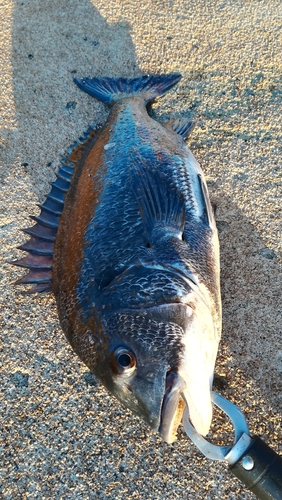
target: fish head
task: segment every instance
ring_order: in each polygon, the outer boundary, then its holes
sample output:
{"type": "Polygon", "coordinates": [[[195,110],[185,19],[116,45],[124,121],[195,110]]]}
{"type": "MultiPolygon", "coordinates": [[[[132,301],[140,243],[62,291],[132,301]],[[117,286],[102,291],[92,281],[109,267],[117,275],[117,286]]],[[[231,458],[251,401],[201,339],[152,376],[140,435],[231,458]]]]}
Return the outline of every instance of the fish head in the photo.
{"type": "Polygon", "coordinates": [[[104,333],[108,339],[108,349],[99,360],[93,370],[111,393],[128,408],[144,420],[154,431],[158,432],[161,424],[162,407],[164,396],[167,386],[167,375],[173,366],[177,367],[182,347],[182,341],[183,329],[172,319],[181,306],[173,305],[164,305],[142,310],[128,310],[116,311],[103,321],[104,333]]]}
{"type": "MultiPolygon", "coordinates": [[[[194,401],[202,399],[194,390],[194,386],[199,387],[199,391],[205,385],[204,400],[207,408],[200,408],[200,414],[207,412],[209,424],[211,419],[210,384],[210,376],[206,384],[201,384],[201,369],[194,360],[195,351],[192,338],[189,343],[187,339],[192,329],[192,337],[198,334],[195,310],[187,304],[174,303],[161,305],[145,309],[116,311],[104,319],[103,323],[105,332],[108,338],[108,349],[100,359],[99,364],[94,371],[110,392],[128,408],[144,420],[154,431],[159,432],[166,442],[171,443],[176,439],[176,432],[181,420],[186,404],[191,405],[192,423],[199,421],[199,404],[194,401]],[[192,347],[192,352],[187,356],[187,349],[192,347]],[[185,365],[192,360],[192,368],[185,365]]],[[[203,431],[203,424],[196,426],[197,430],[203,431]]]]}

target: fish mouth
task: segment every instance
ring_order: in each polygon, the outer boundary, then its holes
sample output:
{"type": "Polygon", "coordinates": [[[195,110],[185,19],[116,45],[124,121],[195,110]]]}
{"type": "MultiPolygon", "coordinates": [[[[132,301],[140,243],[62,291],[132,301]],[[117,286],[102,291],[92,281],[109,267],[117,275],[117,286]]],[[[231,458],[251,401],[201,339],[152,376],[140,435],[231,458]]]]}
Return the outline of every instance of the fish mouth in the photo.
{"type": "Polygon", "coordinates": [[[161,422],[159,428],[159,432],[164,441],[169,444],[176,440],[177,436],[176,437],[177,430],[181,422],[186,404],[182,396],[186,385],[183,379],[177,374],[171,371],[167,373],[166,380],[166,388],[163,400],[161,414],[161,422]]]}

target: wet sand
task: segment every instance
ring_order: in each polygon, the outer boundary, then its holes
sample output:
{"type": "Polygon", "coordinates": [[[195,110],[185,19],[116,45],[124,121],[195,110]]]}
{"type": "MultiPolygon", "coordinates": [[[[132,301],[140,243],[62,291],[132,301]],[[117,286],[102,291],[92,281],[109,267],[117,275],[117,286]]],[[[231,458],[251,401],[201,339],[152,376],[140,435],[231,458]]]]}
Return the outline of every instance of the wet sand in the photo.
{"type": "MultiPolygon", "coordinates": [[[[32,0],[14,1],[4,0],[1,33],[1,145],[1,194],[0,198],[2,255],[0,305],[1,392],[0,397],[0,499],[137,499],[250,500],[256,498],[229,474],[226,465],[206,460],[180,429],[177,443],[168,446],[140,420],[125,409],[98,384],[68,345],[60,328],[53,295],[27,296],[10,284],[24,273],[6,264],[23,254],[15,248],[26,240],[19,228],[31,226],[29,216],[38,214],[36,203],[42,202],[66,149],[91,125],[103,124],[108,114],[106,107],[80,91],[72,82],[74,76],[116,76],[129,77],[152,73],[179,71],[184,76],[179,85],[154,104],[152,112],[159,121],[180,117],[196,119],[198,124],[188,143],[204,170],[213,202],[218,206],[216,215],[220,238],[223,315],[223,335],[216,367],[215,390],[237,404],[245,414],[252,432],[259,435],[274,449],[281,452],[281,382],[282,360],[281,331],[281,199],[282,5],[280,0],[209,2],[199,0],[153,1],[47,0],[43,2],[32,0]]],[[[225,442],[231,438],[230,427],[216,411],[211,437],[225,442]]]]}

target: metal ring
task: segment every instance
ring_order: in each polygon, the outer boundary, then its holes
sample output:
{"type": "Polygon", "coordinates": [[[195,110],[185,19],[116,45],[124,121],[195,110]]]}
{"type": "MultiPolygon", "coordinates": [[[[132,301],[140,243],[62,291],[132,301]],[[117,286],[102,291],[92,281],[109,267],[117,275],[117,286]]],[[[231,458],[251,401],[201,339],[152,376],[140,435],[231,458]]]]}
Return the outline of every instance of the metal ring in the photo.
{"type": "Polygon", "coordinates": [[[210,459],[223,461],[228,460],[227,456],[231,456],[233,448],[243,435],[249,435],[249,429],[245,418],[243,414],[239,409],[239,408],[219,394],[212,392],[211,394],[213,403],[223,411],[230,419],[234,427],[235,433],[234,446],[218,446],[211,443],[198,433],[189,421],[189,411],[187,403],[183,417],[183,424],[185,432],[192,441],[205,456],[210,459]]]}

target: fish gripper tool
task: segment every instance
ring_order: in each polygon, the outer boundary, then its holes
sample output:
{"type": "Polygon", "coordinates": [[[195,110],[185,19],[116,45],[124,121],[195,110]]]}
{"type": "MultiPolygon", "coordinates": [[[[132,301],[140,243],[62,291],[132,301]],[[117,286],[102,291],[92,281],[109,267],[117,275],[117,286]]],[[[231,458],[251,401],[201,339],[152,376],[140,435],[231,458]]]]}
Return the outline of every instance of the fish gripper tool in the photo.
{"type": "Polygon", "coordinates": [[[234,445],[222,446],[215,445],[206,440],[203,436],[198,433],[189,420],[189,412],[187,404],[183,416],[183,424],[185,431],[188,436],[201,452],[208,458],[212,460],[227,461],[230,472],[243,482],[245,486],[257,496],[260,500],[282,500],[282,457],[272,450],[262,439],[257,436],[250,436],[249,429],[245,417],[238,407],[217,393],[212,392],[212,402],[228,416],[233,425],[235,433],[234,445]]]}

